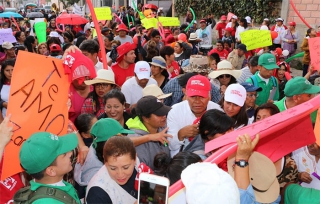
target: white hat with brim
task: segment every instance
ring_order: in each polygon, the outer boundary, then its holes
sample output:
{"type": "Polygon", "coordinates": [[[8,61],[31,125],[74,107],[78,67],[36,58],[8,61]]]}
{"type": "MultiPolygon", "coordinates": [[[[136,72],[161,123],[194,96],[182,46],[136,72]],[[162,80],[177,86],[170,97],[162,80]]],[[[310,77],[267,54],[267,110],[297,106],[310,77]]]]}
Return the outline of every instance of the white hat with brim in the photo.
{"type": "Polygon", "coordinates": [[[171,96],[172,94],[173,93],[165,94],[164,94],[160,88],[156,85],[155,84],[151,84],[147,86],[143,89],[142,94],[143,92],[143,96],[147,96],[149,95],[154,96],[158,99],[160,99],[158,100],[164,99],[171,96]]]}
{"type": "Polygon", "coordinates": [[[223,60],[219,62],[217,66],[217,70],[211,72],[209,75],[210,78],[214,79],[220,76],[220,75],[227,74],[231,75],[237,79],[241,76],[242,72],[242,70],[236,70],[232,68],[232,64],[228,61],[227,60],[223,60]]]}
{"type": "Polygon", "coordinates": [[[117,85],[115,82],[115,79],[114,74],[111,70],[100,69],[97,73],[97,77],[91,80],[88,80],[84,81],[86,85],[91,85],[99,83],[105,83],[117,85]]]}
{"type": "Polygon", "coordinates": [[[152,62],[148,62],[152,65],[157,66],[163,69],[166,69],[166,63],[165,59],[160,56],[156,56],[152,58],[152,62]]]}

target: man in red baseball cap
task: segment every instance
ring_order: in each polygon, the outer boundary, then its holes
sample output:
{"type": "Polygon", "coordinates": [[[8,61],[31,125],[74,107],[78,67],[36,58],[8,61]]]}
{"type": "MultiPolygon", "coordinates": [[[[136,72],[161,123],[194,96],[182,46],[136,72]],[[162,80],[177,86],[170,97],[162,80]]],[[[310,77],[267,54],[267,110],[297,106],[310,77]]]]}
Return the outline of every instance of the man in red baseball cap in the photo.
{"type": "Polygon", "coordinates": [[[167,127],[169,127],[168,133],[174,137],[169,139],[169,146],[172,157],[189,144],[189,138],[194,137],[199,133],[198,126],[199,126],[197,122],[206,111],[210,109],[217,109],[222,110],[220,106],[214,102],[210,101],[211,97],[210,90],[211,92],[211,85],[209,80],[207,77],[200,75],[195,75],[188,80],[185,93],[186,93],[186,100],[174,105],[168,115],[167,120],[167,127]]]}
{"type": "Polygon", "coordinates": [[[111,67],[115,75],[115,83],[119,85],[120,86],[122,86],[125,81],[133,76],[134,76],[135,58],[136,58],[135,51],[136,45],[132,43],[132,44],[128,42],[117,47],[117,51],[118,55],[117,60],[115,60],[118,62],[111,67]]]}

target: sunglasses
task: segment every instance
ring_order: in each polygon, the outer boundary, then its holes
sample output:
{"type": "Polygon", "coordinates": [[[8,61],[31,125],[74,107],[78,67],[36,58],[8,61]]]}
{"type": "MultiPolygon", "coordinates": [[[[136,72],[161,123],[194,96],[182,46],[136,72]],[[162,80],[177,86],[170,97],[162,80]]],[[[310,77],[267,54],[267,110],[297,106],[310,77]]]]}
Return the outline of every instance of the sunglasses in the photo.
{"type": "Polygon", "coordinates": [[[225,78],[223,77],[227,78],[230,78],[232,76],[229,74],[222,74],[224,75],[220,75],[219,78],[225,78]]]}
{"type": "Polygon", "coordinates": [[[110,85],[107,83],[98,83],[94,85],[95,87],[100,88],[98,87],[106,88],[110,85]]]}

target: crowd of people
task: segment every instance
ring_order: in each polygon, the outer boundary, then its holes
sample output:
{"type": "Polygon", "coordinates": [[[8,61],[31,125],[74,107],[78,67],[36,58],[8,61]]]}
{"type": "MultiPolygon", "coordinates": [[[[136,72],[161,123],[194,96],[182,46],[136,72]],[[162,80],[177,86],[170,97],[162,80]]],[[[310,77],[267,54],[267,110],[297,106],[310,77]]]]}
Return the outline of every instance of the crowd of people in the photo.
{"type": "MultiPolygon", "coordinates": [[[[181,179],[186,188],[187,203],[209,203],[215,200],[219,203],[281,203],[317,203],[320,197],[320,172],[319,168],[320,146],[315,143],[302,147],[274,162],[254,150],[259,141],[259,135],[240,135],[237,139],[237,152],[219,164],[209,164],[204,162],[213,152],[205,153],[205,143],[308,101],[320,92],[320,87],[313,81],[318,75],[311,63],[307,39],[318,36],[314,28],[308,29],[304,40],[295,29],[296,23],[292,22],[285,26],[282,18],[277,18],[274,27],[266,17],[261,26],[256,27],[250,16],[239,18],[235,15],[228,19],[224,14],[217,23],[211,14],[197,22],[193,20],[192,13],[188,11],[185,22],[179,27],[164,27],[164,31],[153,28],[145,29],[133,8],[122,8],[117,19],[99,22],[104,45],[92,34],[95,26],[90,16],[86,25],[65,25],[63,33],[56,26],[56,10],[45,16],[47,23],[47,42],[39,44],[29,21],[20,22],[21,27],[18,32],[15,24],[8,19],[2,24],[2,28],[12,28],[16,43],[3,42],[0,49],[1,78],[0,83],[0,121],[0,159],[5,154],[4,150],[13,133],[9,124],[10,116],[8,112],[10,87],[16,60],[21,50],[59,59],[65,64],[69,55],[75,59],[73,70],[80,69],[73,75],[68,97],[69,118],[68,133],[60,137],[48,132],[35,132],[21,145],[20,160],[24,173],[13,175],[0,183],[1,204],[26,199],[31,203],[137,203],[139,173],[146,172],[167,177],[171,185],[181,179]],[[271,46],[248,51],[239,34],[250,29],[269,29],[278,33],[271,46]],[[303,59],[304,68],[303,76],[291,76],[290,65],[284,60],[295,53],[298,41],[303,41],[301,48],[305,53],[303,59]],[[107,65],[103,65],[101,49],[106,51],[107,65]],[[30,186],[28,196],[18,190],[25,186],[30,186]],[[289,55],[283,56],[283,50],[289,50],[289,55]],[[217,39],[213,40],[215,30],[217,39]]],[[[159,203],[155,196],[148,203],[159,203]]],[[[311,117],[314,124],[317,113],[312,113],[311,117]]],[[[162,13],[155,9],[155,15],[162,13]]],[[[138,9],[142,9],[143,5],[138,4],[138,9]]]]}

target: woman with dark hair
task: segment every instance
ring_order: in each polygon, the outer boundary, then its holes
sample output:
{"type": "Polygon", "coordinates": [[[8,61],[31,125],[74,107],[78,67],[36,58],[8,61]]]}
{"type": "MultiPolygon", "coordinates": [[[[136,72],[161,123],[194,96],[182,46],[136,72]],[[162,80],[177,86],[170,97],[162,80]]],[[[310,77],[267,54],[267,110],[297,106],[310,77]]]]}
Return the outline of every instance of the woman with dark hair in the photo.
{"type": "Polygon", "coordinates": [[[273,75],[278,81],[279,87],[279,100],[281,100],[284,96],[285,98],[284,92],[285,84],[292,78],[289,71],[288,65],[287,63],[283,61],[284,62],[278,62],[277,64],[279,67],[279,69],[275,69],[273,75]]]}
{"type": "Polygon", "coordinates": [[[217,64],[220,62],[220,58],[218,54],[217,53],[213,53],[210,55],[208,55],[209,66],[214,72],[217,68],[217,64]]]}
{"type": "Polygon", "coordinates": [[[244,126],[248,125],[249,120],[247,115],[245,103],[246,99],[246,91],[244,87],[239,84],[232,84],[227,87],[224,96],[219,104],[220,104],[225,113],[234,120],[234,129],[238,129],[244,126]]]}
{"type": "Polygon", "coordinates": [[[158,56],[159,56],[159,50],[157,49],[157,45],[155,41],[151,40],[149,40],[146,44],[146,55],[144,57],[144,61],[151,62],[153,57],[158,56]]]}
{"type": "Polygon", "coordinates": [[[51,48],[49,47],[53,44],[56,44],[61,45],[61,42],[59,38],[55,37],[51,37],[47,40],[46,44],[47,42],[47,48],[51,48]]]}
{"type": "Polygon", "coordinates": [[[226,26],[226,30],[227,28],[231,28],[232,30],[231,34],[234,39],[235,35],[237,28],[239,25],[238,21],[238,17],[234,15],[233,15],[230,20],[226,26]]]}
{"type": "Polygon", "coordinates": [[[127,121],[126,123],[130,130],[134,130],[135,134],[128,135],[132,140],[136,146],[136,149],[139,160],[147,165],[152,169],[154,169],[153,164],[154,157],[157,153],[164,152],[170,154],[167,137],[173,137],[165,133],[167,131],[166,124],[166,117],[171,108],[161,103],[156,97],[152,96],[145,96],[138,101],[135,108],[132,111],[132,118],[127,121]]]}
{"type": "Polygon", "coordinates": [[[17,42],[16,41],[16,46],[19,45],[24,45],[24,42],[26,39],[25,33],[21,31],[19,31],[15,33],[15,37],[17,42]]]}
{"type": "Polygon", "coordinates": [[[82,138],[84,142],[87,147],[90,147],[93,141],[92,137],[90,133],[91,128],[97,121],[97,119],[95,115],[91,114],[83,113],[85,114],[80,114],[76,119],[74,123],[75,127],[77,128],[78,132],[82,138]]]}
{"type": "Polygon", "coordinates": [[[97,71],[97,76],[95,79],[91,80],[86,80],[85,83],[87,85],[93,85],[94,89],[94,90],[89,93],[83,104],[81,111],[81,113],[88,113],[96,115],[96,117],[98,117],[104,113],[103,97],[111,90],[116,87],[114,76],[114,73],[109,70],[101,69],[97,71]]]}
{"type": "Polygon", "coordinates": [[[272,103],[267,103],[263,104],[256,109],[254,116],[254,122],[255,122],[259,121],[276,114],[280,112],[279,108],[274,104],[272,103]]]}
{"type": "Polygon", "coordinates": [[[241,39],[240,34],[248,29],[248,27],[247,20],[243,18],[243,19],[240,20],[240,25],[237,27],[235,35],[235,39],[237,44],[240,44],[241,43],[241,39]]]}
{"type": "Polygon", "coordinates": [[[113,89],[107,93],[104,97],[103,101],[104,107],[104,113],[98,118],[99,120],[103,118],[112,118],[118,121],[120,124],[122,126],[126,129],[128,129],[126,123],[131,117],[131,116],[125,109],[125,102],[126,102],[124,94],[118,89],[113,89]]]}
{"type": "Polygon", "coordinates": [[[124,134],[133,133],[132,131],[126,130],[115,120],[110,118],[105,118],[107,119],[102,119],[96,122],[92,127],[90,131],[91,136],[93,137],[93,141],[92,145],[90,145],[88,154],[85,161],[83,165],[80,165],[78,162],[75,166],[74,173],[74,178],[77,183],[81,186],[87,186],[92,177],[97,173],[104,163],[104,147],[106,142],[111,138],[120,134],[124,134]]]}
{"type": "Polygon", "coordinates": [[[136,162],[136,151],[134,146],[132,142],[129,138],[121,136],[116,136],[110,138],[105,144],[103,150],[104,165],[100,169],[94,176],[89,183],[87,189],[86,203],[90,204],[97,203],[125,203],[132,204],[137,202],[137,196],[138,192],[135,188],[135,180],[137,175],[136,162]]]}
{"type": "Polygon", "coordinates": [[[16,60],[14,59],[11,59],[4,61],[1,67],[1,71],[0,88],[0,109],[2,113],[0,117],[0,123],[6,115],[7,108],[8,106],[8,102],[10,91],[10,89],[12,74],[15,64],[16,60]]]}
{"type": "Polygon", "coordinates": [[[164,176],[168,178],[170,182],[170,185],[172,185],[181,179],[181,174],[184,169],[191,164],[199,162],[202,162],[202,159],[196,154],[189,152],[180,152],[177,154],[171,159],[170,155],[167,154],[162,152],[157,154],[154,159],[155,174],[159,175],[160,176],[164,176]]]}
{"type": "Polygon", "coordinates": [[[163,89],[165,85],[166,85],[169,80],[168,78],[169,76],[167,71],[166,70],[166,61],[160,56],[156,56],[152,58],[152,62],[150,62],[151,66],[151,77],[154,78],[157,82],[158,86],[162,89],[163,89]]]}
{"type": "Polygon", "coordinates": [[[105,48],[106,49],[106,53],[110,52],[112,49],[112,43],[111,43],[113,40],[114,39],[112,35],[110,34],[106,36],[103,36],[105,48]]]}
{"type": "Polygon", "coordinates": [[[160,50],[160,56],[165,59],[166,63],[166,65],[167,71],[169,75],[169,79],[170,79],[174,78],[180,74],[181,70],[179,65],[175,60],[174,49],[170,46],[163,46],[160,50]]]}
{"type": "Polygon", "coordinates": [[[70,43],[73,44],[74,36],[70,31],[67,31],[63,33],[64,44],[70,43]]]}
{"type": "Polygon", "coordinates": [[[185,60],[190,58],[192,51],[192,47],[188,44],[185,42],[181,41],[177,41],[175,44],[174,49],[174,54],[175,58],[173,59],[179,64],[180,68],[181,66],[185,60]]]}
{"type": "Polygon", "coordinates": [[[33,36],[29,36],[25,39],[24,44],[27,48],[29,53],[30,52],[33,53],[37,53],[36,49],[37,45],[37,39],[33,36]]]}

